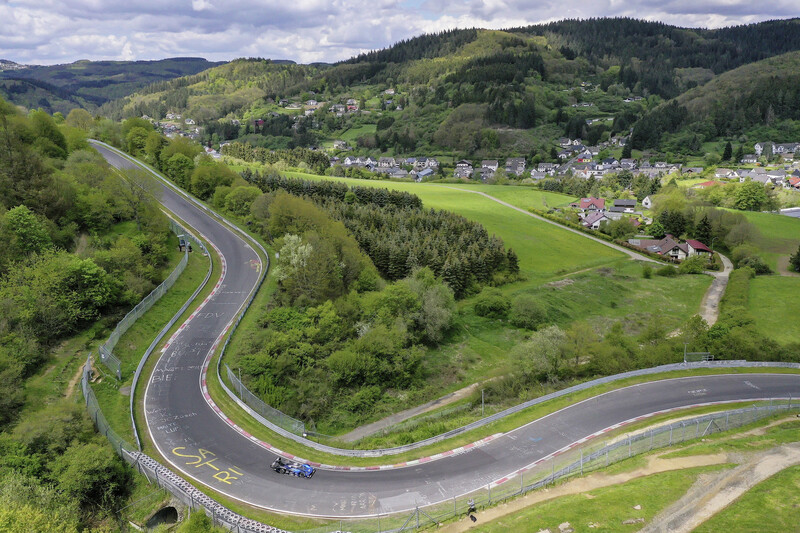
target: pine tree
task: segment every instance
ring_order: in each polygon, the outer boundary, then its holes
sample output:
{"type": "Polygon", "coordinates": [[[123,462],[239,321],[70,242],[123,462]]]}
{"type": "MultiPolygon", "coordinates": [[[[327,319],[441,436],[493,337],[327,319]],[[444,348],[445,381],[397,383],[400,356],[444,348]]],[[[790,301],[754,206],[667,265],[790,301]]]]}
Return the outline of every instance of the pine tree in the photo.
{"type": "Polygon", "coordinates": [[[506,254],[509,273],[513,274],[517,274],[519,271],[519,265],[518,258],[516,254],[513,249],[509,248],[507,254],[506,254]]]}
{"type": "Polygon", "coordinates": [[[697,240],[708,246],[711,242],[712,236],[712,230],[710,222],[707,215],[704,215],[698,224],[696,229],[694,233],[697,240]]]}
{"type": "Polygon", "coordinates": [[[737,149],[736,152],[735,158],[735,162],[740,163],[744,157],[744,145],[740,144],[737,149]]]}
{"type": "Polygon", "coordinates": [[[732,157],[732,145],[730,141],[728,141],[725,146],[724,149],[722,156],[722,160],[725,161],[729,161],[732,157]]]}
{"type": "Polygon", "coordinates": [[[630,159],[632,156],[632,149],[630,143],[626,143],[622,151],[621,158],[626,159],[630,159]]]}

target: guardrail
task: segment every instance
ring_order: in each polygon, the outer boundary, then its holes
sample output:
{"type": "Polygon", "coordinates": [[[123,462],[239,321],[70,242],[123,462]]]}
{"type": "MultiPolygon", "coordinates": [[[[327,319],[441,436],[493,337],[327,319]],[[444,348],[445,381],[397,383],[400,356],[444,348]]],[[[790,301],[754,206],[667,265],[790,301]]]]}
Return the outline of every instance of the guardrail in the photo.
{"type": "MultiPolygon", "coordinates": [[[[168,275],[166,279],[141,300],[117,325],[108,338],[98,349],[100,359],[114,374],[118,380],[122,380],[122,364],[119,358],[114,355],[113,351],[121,336],[172,287],[188,263],[189,254],[187,246],[183,256],[173,271],[168,275]]],[[[207,251],[202,243],[173,220],[170,220],[170,230],[178,236],[182,235],[194,241],[197,246],[207,255],[207,251]]]]}
{"type": "Polygon", "coordinates": [[[105,435],[118,455],[140,473],[146,477],[150,483],[154,483],[172,494],[190,509],[203,511],[211,518],[214,525],[225,527],[238,533],[287,533],[285,531],[242,516],[223,506],[194,487],[188,482],[150,457],[138,451],[129,444],[112,429],[104,416],[90,385],[91,367],[91,355],[84,366],[81,381],[81,386],[87,409],[98,431],[105,435]]]}
{"type": "MultiPolygon", "coordinates": [[[[715,368],[764,367],[774,367],[800,369],[800,363],[774,362],[720,361],[709,361],[694,363],[678,363],[631,371],[586,382],[527,401],[461,427],[421,441],[391,448],[367,450],[358,450],[338,448],[318,443],[314,441],[297,435],[259,414],[258,407],[246,403],[225,386],[226,393],[244,410],[269,429],[298,443],[316,450],[336,455],[352,457],[379,457],[399,454],[433,444],[486,425],[541,403],[600,385],[629,378],[679,370],[715,368]]],[[[243,386],[244,398],[258,398],[243,386]]]]}
{"type": "MultiPolygon", "coordinates": [[[[800,412],[800,404],[782,398],[781,403],[727,411],[670,423],[622,438],[614,442],[561,450],[517,472],[510,474],[500,482],[493,483],[467,494],[434,504],[418,508],[409,514],[390,515],[362,520],[343,520],[338,525],[338,530],[350,533],[399,533],[427,527],[436,528],[442,521],[466,516],[471,509],[478,512],[482,509],[571,477],[598,470],[625,459],[654,450],[688,442],[713,434],[744,426],[782,412],[800,412]]],[[[331,526],[304,530],[303,533],[331,533],[331,526]]]]}

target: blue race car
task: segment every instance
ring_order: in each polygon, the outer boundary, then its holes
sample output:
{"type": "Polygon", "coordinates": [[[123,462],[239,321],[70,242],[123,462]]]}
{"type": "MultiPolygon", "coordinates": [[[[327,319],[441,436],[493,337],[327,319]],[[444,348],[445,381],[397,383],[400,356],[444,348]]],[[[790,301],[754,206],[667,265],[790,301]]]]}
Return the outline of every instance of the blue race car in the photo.
{"type": "Polygon", "coordinates": [[[297,477],[310,478],[313,476],[316,470],[308,464],[286,461],[280,457],[276,457],[271,466],[274,471],[278,473],[297,476],[297,477]]]}

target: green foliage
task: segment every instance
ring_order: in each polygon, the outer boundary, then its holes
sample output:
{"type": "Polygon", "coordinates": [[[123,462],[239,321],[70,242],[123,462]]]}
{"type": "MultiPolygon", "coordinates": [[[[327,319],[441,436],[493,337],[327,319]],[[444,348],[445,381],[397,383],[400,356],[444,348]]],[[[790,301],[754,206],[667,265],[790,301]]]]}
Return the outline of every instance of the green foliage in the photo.
{"type": "Polygon", "coordinates": [[[504,318],[511,307],[511,302],[499,289],[488,287],[483,289],[476,299],[475,306],[475,314],[482,317],[497,318],[504,318]]]}
{"type": "Polygon", "coordinates": [[[24,257],[30,254],[44,252],[52,247],[52,241],[43,223],[24,205],[20,205],[6,212],[0,219],[0,234],[10,251],[5,252],[14,257],[24,257]]]}
{"type": "Polygon", "coordinates": [[[652,266],[648,263],[644,263],[642,266],[642,277],[645,279],[651,279],[652,277],[652,266]]]}
{"type": "Polygon", "coordinates": [[[192,173],[189,188],[191,192],[199,198],[205,200],[209,199],[213,194],[215,189],[220,186],[230,186],[238,176],[226,165],[218,163],[198,165],[192,173]]]}
{"type": "Polygon", "coordinates": [[[672,266],[668,265],[663,265],[665,266],[659,267],[656,271],[656,275],[664,277],[674,277],[678,275],[678,269],[672,266]]]}
{"type": "Polygon", "coordinates": [[[798,247],[798,250],[792,255],[790,257],[789,263],[794,270],[796,272],[800,272],[800,247],[798,247]]]}
{"type": "Polygon", "coordinates": [[[249,214],[251,205],[256,198],[262,195],[261,190],[257,187],[252,186],[248,187],[239,187],[235,188],[228,194],[224,198],[224,207],[230,212],[242,217],[249,214]]]}
{"type": "Polygon", "coordinates": [[[749,181],[742,184],[736,189],[735,196],[734,207],[737,209],[751,211],[760,211],[767,202],[768,198],[764,185],[758,182],[749,181]]]}
{"type": "Polygon", "coordinates": [[[107,444],[101,441],[70,446],[60,455],[53,460],[50,466],[50,477],[54,480],[61,491],[71,499],[83,506],[107,507],[124,493],[130,478],[130,472],[107,444]]]}
{"type": "MultiPolygon", "coordinates": [[[[162,167],[165,174],[171,178],[177,184],[181,187],[188,190],[190,187],[191,179],[194,169],[194,161],[182,153],[174,153],[167,160],[162,163],[162,167]]],[[[164,154],[162,151],[162,158],[164,154]]]]}
{"type": "Polygon", "coordinates": [[[510,313],[510,320],[513,325],[521,328],[534,329],[544,323],[547,318],[547,312],[543,305],[533,296],[528,294],[520,294],[512,299],[510,313]]]}
{"type": "Polygon", "coordinates": [[[702,274],[708,265],[708,260],[703,256],[699,254],[696,254],[682,261],[678,268],[678,273],[683,274],[702,274]]]}
{"type": "Polygon", "coordinates": [[[177,533],[226,533],[228,530],[220,526],[214,526],[211,518],[210,518],[203,512],[196,511],[191,513],[188,519],[181,522],[174,531],[177,533]]]}

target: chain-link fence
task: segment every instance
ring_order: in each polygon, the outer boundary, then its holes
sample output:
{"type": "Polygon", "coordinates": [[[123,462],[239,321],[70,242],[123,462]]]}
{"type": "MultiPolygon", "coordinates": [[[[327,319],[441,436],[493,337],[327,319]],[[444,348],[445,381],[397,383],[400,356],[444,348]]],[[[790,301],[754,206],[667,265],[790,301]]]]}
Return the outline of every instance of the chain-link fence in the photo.
{"type": "Polygon", "coordinates": [[[122,363],[119,358],[114,355],[113,350],[123,334],[171,288],[185,268],[189,258],[188,251],[190,239],[204,254],[208,254],[202,242],[197,239],[173,220],[170,220],[170,229],[186,244],[185,253],[175,268],[164,281],[136,305],[117,325],[107,340],[98,348],[100,361],[104,363],[114,374],[118,380],[122,380],[122,363]]]}
{"type": "MultiPolygon", "coordinates": [[[[611,443],[602,442],[559,452],[510,475],[501,482],[492,483],[468,494],[430,505],[422,506],[407,514],[382,516],[363,520],[346,520],[337,525],[339,531],[351,533],[400,532],[434,526],[452,518],[465,517],[473,505],[477,511],[513,497],[519,496],[573,476],[591,472],[636,455],[744,426],[779,413],[800,410],[800,403],[784,400],[766,405],[711,414],[671,423],[633,435],[623,437],[611,443]]],[[[328,526],[303,531],[303,533],[331,533],[332,528],[328,526]]]]}
{"type": "Polygon", "coordinates": [[[239,393],[239,398],[263,417],[278,426],[297,435],[304,435],[307,431],[304,423],[268,405],[259,398],[244,386],[237,375],[225,364],[227,376],[233,387],[235,392],[239,393]]]}
{"type": "Polygon", "coordinates": [[[81,385],[88,412],[99,432],[106,436],[116,453],[140,473],[147,477],[148,481],[168,491],[192,510],[200,510],[212,518],[214,525],[222,526],[238,533],[286,533],[285,531],[239,515],[207,496],[176,474],[145,454],[139,452],[122,438],[110,427],[101,410],[90,384],[92,374],[90,358],[84,367],[81,385]]]}
{"type": "MultiPolygon", "coordinates": [[[[238,395],[228,387],[220,377],[220,382],[228,396],[235,401],[258,421],[269,429],[296,442],[323,452],[341,456],[360,457],[379,457],[399,454],[430,445],[487,425],[538,404],[597,386],[635,377],[645,376],[667,372],[676,371],[715,368],[759,368],[768,367],[800,369],[800,364],[787,362],[749,362],[742,360],[732,361],[711,361],[668,364],[645,369],[636,370],[592,380],[533,399],[435,436],[420,441],[391,448],[385,448],[364,450],[340,448],[321,443],[302,437],[302,433],[286,430],[271,418],[259,415],[257,407],[248,402],[249,398],[258,398],[240,383],[236,384],[238,395]]],[[[284,416],[289,416],[274,410],[284,416]]]]}

